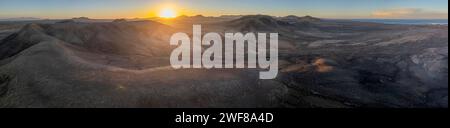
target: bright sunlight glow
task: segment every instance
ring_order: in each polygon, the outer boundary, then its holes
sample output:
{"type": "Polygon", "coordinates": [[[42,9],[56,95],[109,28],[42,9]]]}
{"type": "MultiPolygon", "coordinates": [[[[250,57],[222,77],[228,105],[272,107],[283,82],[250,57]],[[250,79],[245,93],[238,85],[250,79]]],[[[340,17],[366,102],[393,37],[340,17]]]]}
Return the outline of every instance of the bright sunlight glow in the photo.
{"type": "Polygon", "coordinates": [[[165,8],[161,10],[159,16],[159,17],[166,18],[175,18],[176,17],[176,13],[175,10],[174,10],[170,8],[165,8]]]}

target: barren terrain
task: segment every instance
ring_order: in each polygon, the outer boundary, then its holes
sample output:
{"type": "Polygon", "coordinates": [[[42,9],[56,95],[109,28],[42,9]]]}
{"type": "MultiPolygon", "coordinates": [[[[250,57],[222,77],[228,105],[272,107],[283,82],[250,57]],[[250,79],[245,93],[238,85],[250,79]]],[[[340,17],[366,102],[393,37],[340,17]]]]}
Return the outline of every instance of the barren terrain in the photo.
{"type": "Polygon", "coordinates": [[[296,107],[310,108],[315,107],[335,108],[364,107],[404,107],[411,108],[434,107],[448,107],[448,25],[392,25],[341,20],[326,20],[308,16],[304,17],[291,16],[285,17],[275,17],[260,15],[233,17],[180,17],[176,19],[118,20],[108,20],[76,19],[59,21],[7,22],[0,22],[0,107],[296,107]],[[275,80],[259,80],[257,69],[191,69],[173,70],[169,64],[169,55],[174,47],[169,45],[170,36],[177,32],[191,33],[193,24],[202,24],[205,32],[278,32],[280,36],[280,73],[275,80]]]}

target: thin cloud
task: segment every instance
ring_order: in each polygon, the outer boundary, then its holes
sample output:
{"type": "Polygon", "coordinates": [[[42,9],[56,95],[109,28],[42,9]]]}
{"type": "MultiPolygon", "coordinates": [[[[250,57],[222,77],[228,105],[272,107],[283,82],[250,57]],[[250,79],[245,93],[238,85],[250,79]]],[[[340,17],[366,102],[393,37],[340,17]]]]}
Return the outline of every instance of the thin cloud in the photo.
{"type": "Polygon", "coordinates": [[[373,12],[372,15],[373,17],[378,18],[396,18],[415,19],[448,19],[448,13],[438,12],[431,11],[417,8],[401,8],[397,9],[392,9],[378,10],[373,12]]]}

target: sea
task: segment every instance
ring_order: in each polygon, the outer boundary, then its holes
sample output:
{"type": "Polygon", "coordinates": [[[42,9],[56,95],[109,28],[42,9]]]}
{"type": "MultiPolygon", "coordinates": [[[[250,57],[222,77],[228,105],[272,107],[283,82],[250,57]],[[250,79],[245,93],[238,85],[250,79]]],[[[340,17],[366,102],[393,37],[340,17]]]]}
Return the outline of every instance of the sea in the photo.
{"type": "Polygon", "coordinates": [[[352,19],[353,21],[368,22],[378,23],[389,24],[396,24],[413,25],[448,25],[448,19],[352,19]]]}

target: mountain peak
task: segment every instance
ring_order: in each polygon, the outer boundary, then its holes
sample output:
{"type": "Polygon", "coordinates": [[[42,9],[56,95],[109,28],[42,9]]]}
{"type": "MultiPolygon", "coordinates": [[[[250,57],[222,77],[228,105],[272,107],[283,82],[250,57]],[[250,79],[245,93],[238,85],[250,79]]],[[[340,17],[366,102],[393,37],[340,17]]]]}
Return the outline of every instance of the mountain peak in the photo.
{"type": "Polygon", "coordinates": [[[75,20],[90,20],[90,18],[86,17],[76,17],[71,19],[75,20]]]}
{"type": "Polygon", "coordinates": [[[278,27],[289,25],[287,22],[281,21],[277,19],[274,17],[266,15],[247,15],[235,20],[230,21],[228,25],[233,26],[242,30],[249,31],[257,30],[258,31],[277,30],[278,27]]]}
{"type": "Polygon", "coordinates": [[[314,17],[307,15],[308,16],[300,17],[301,22],[302,21],[306,21],[313,22],[321,21],[321,19],[319,18],[314,17]]]}
{"type": "Polygon", "coordinates": [[[299,23],[312,22],[317,22],[321,21],[321,19],[314,17],[308,15],[306,16],[301,17],[293,15],[289,15],[289,16],[279,18],[280,20],[288,22],[291,24],[299,23]]]}

